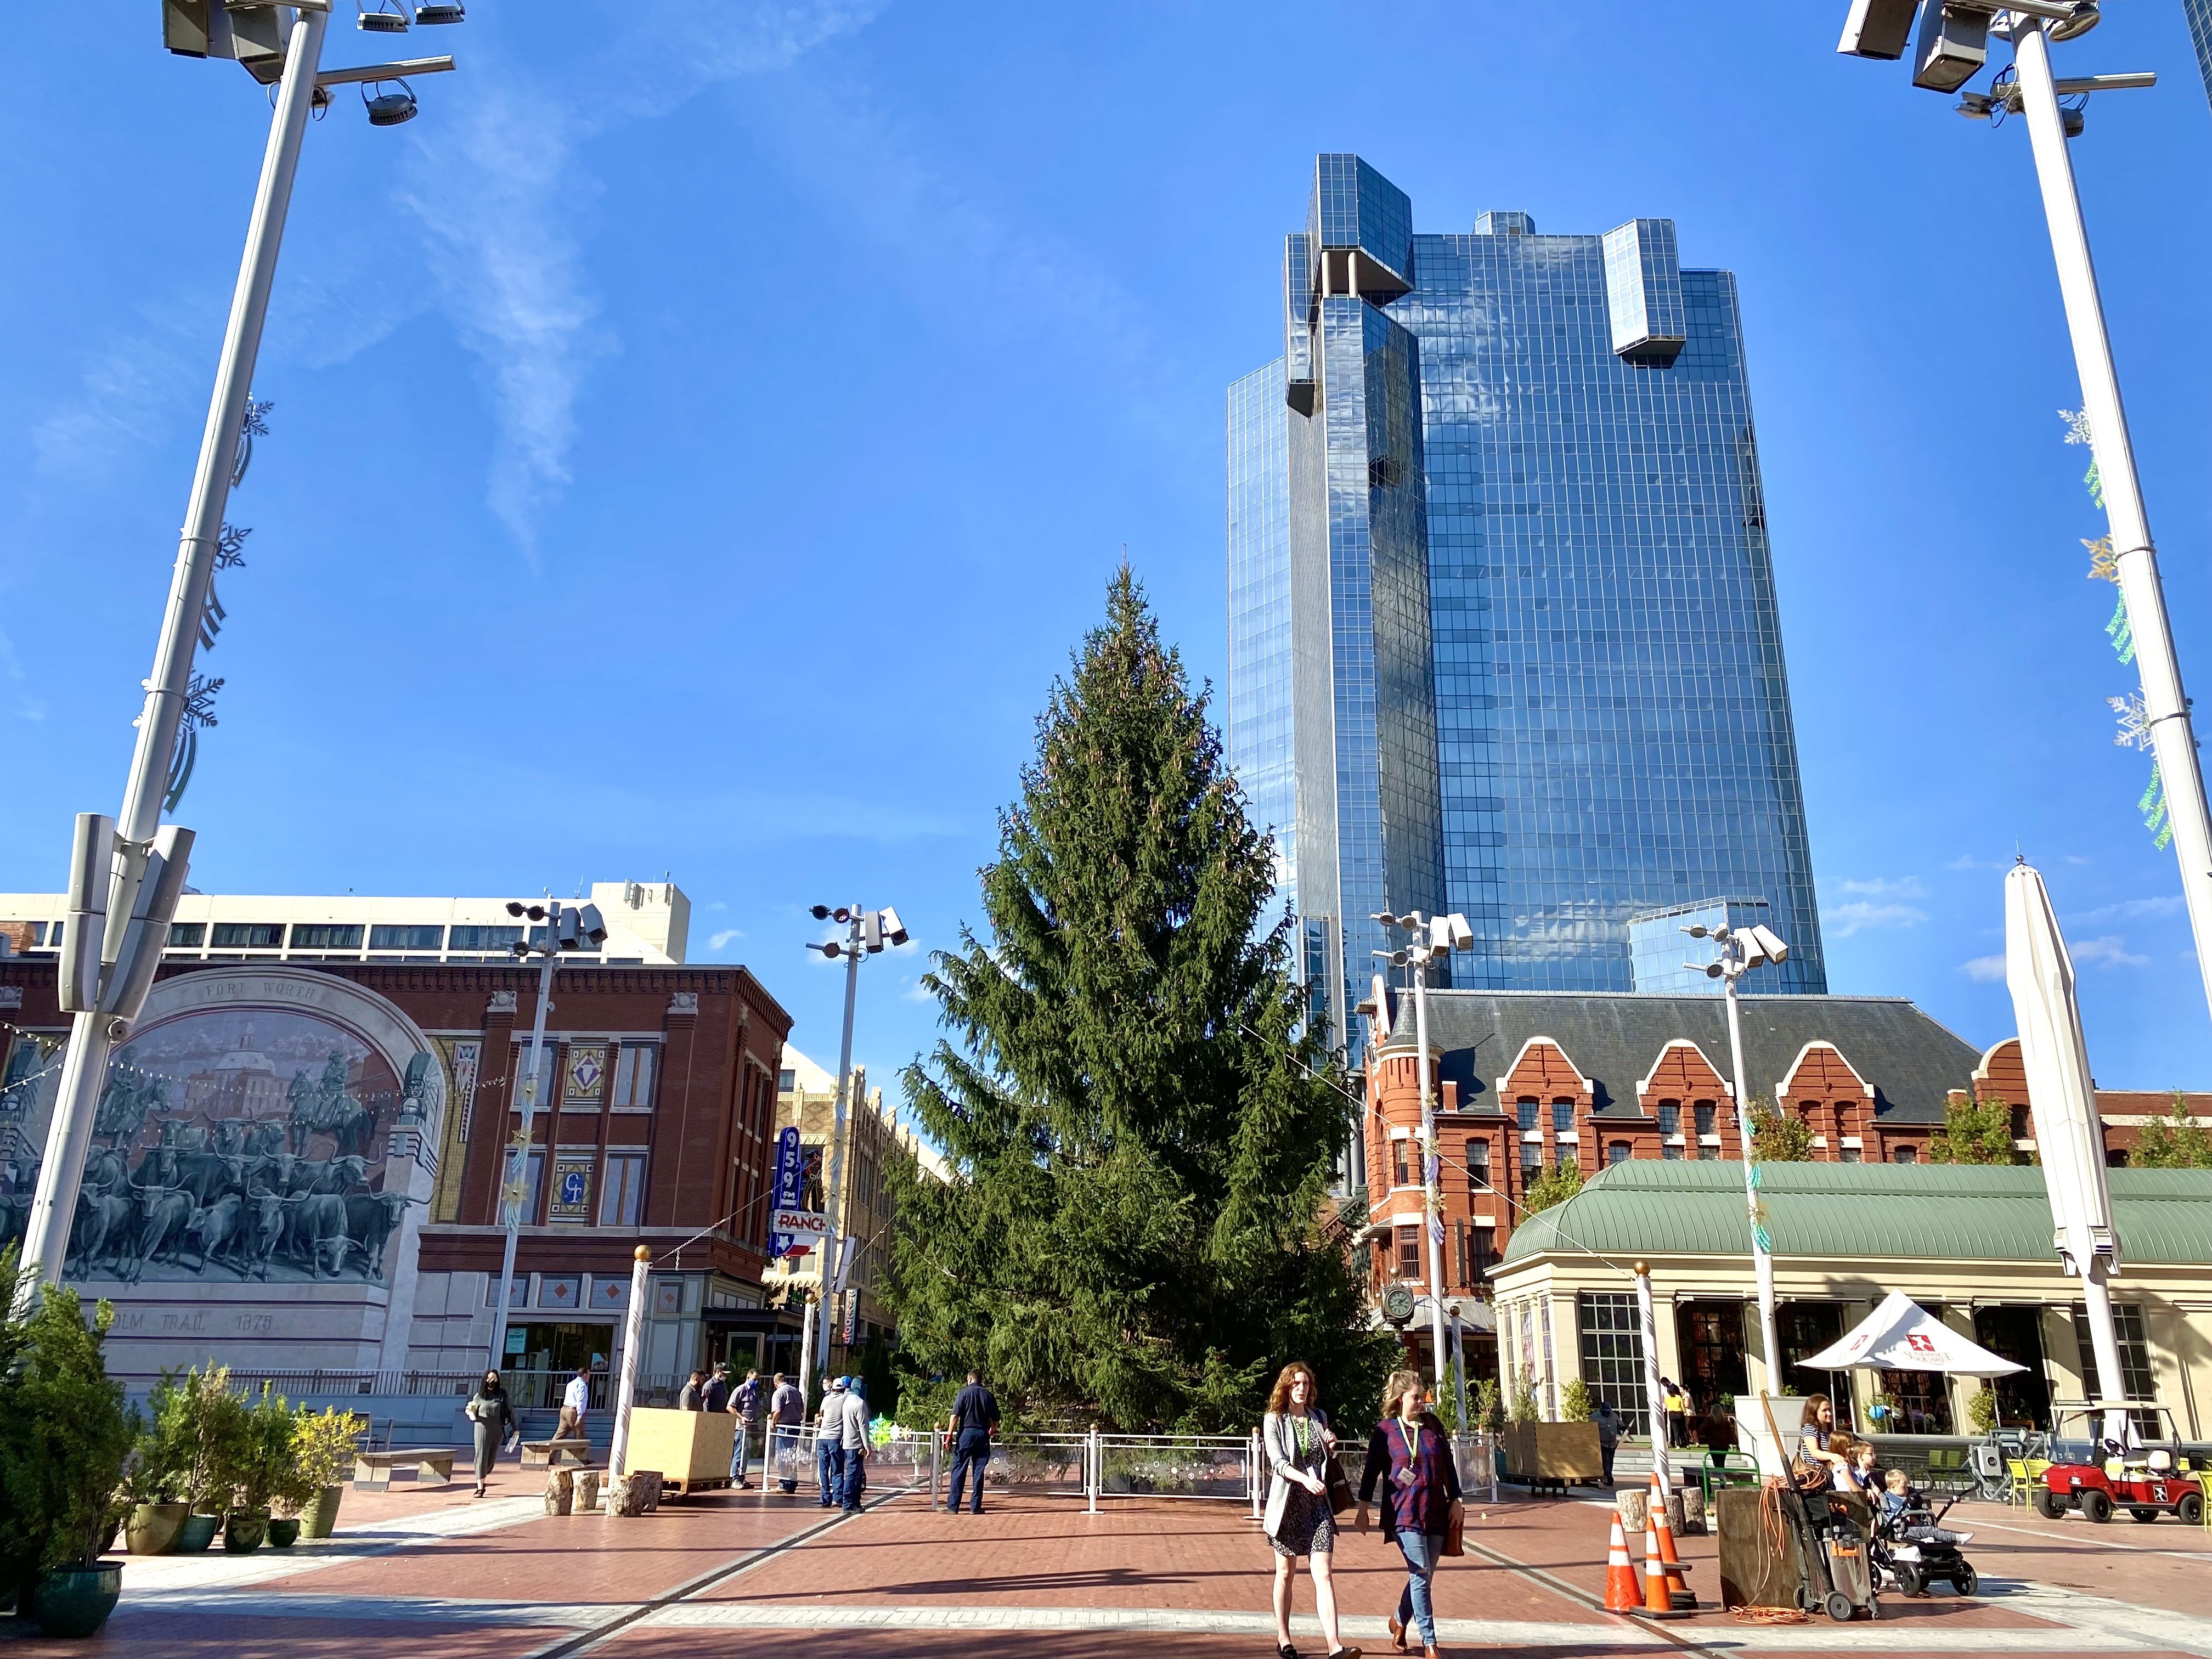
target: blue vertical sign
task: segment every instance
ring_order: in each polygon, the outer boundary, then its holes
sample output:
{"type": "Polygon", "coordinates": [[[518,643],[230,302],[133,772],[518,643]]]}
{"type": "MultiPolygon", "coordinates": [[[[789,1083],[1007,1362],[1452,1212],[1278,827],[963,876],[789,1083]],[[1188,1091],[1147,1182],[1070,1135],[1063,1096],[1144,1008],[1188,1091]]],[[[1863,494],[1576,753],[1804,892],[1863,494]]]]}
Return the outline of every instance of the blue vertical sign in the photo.
{"type": "MultiPolygon", "coordinates": [[[[802,1176],[802,1150],[799,1131],[794,1124],[781,1129],[776,1141],[772,1194],[772,1212],[798,1208],[802,1176]]],[[[781,1259],[799,1243],[794,1234],[772,1230],[769,1241],[770,1259],[781,1259]]]]}

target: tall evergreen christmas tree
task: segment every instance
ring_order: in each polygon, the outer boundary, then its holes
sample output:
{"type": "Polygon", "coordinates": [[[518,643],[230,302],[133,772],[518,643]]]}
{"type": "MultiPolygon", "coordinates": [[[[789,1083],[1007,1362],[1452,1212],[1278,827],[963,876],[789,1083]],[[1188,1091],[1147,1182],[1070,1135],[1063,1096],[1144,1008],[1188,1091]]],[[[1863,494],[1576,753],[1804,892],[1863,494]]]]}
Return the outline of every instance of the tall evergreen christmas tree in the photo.
{"type": "Polygon", "coordinates": [[[1019,802],[1001,813],[1000,858],[981,872],[985,932],[963,929],[959,950],[939,954],[926,983],[954,1037],[904,1074],[910,1109],[952,1167],[951,1184],[902,1176],[890,1287],[909,1367],[945,1376],[981,1364],[1009,1404],[1035,1416],[1085,1415],[1127,1430],[1242,1428],[1253,1421],[1276,1368],[1295,1357],[1313,1364],[1340,1420],[1368,1420],[1392,1349],[1364,1332],[1360,1290],[1343,1249],[1322,1225],[1328,1179],[1352,1111],[1290,973],[1290,921],[1263,926],[1273,896],[1271,843],[1250,824],[1206,714],[1127,568],[1110,584],[1106,624],[1091,634],[1044,714],[1019,802]]]}

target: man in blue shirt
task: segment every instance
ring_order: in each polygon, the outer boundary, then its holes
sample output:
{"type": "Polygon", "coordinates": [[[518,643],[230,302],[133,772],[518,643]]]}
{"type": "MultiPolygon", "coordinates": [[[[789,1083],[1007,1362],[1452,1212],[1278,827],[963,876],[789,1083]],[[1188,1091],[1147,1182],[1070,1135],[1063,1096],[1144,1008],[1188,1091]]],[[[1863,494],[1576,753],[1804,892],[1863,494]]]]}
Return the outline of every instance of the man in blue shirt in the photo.
{"type": "Polygon", "coordinates": [[[950,1513],[959,1513],[963,1485],[972,1471],[973,1486],[971,1513],[981,1514],[984,1479],[991,1452],[991,1436],[1000,1425],[1000,1412],[994,1395],[980,1382],[979,1373],[971,1370],[966,1373],[966,1384],[955,1398],[947,1428],[954,1441],[954,1461],[951,1478],[950,1513]]]}

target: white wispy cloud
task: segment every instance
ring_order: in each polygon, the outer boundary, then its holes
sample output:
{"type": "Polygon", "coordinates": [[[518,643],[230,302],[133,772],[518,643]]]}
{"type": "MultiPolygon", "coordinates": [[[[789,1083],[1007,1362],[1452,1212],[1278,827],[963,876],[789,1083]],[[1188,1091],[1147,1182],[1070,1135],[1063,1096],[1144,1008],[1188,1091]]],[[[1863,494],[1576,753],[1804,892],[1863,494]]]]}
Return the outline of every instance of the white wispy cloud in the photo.
{"type": "Polygon", "coordinates": [[[1841,892],[1872,898],[1905,898],[1924,896],[1927,890],[1917,878],[1909,876],[1897,879],[1875,878],[1843,881],[1837,884],[1841,892]]]}
{"type": "Polygon", "coordinates": [[[1960,965],[1960,970],[1978,982],[1997,982],[2004,980],[2006,969],[2005,957],[2000,953],[1973,958],[1960,965]]]}
{"type": "Polygon", "coordinates": [[[2069,941],[2069,951],[2075,963],[2115,967],[2146,965],[2149,960],[2148,956],[2128,952],[2123,936],[2109,935],[2097,938],[2069,941]]]}
{"type": "Polygon", "coordinates": [[[716,932],[710,936],[708,942],[710,949],[717,951],[722,950],[733,942],[746,936],[742,929],[726,928],[716,932]]]}
{"type": "Polygon", "coordinates": [[[179,423],[204,411],[205,363],[185,349],[185,336],[221,312],[191,296],[179,296],[173,309],[107,335],[94,350],[74,392],[33,425],[31,435],[35,467],[41,473],[81,484],[106,480],[129,453],[167,441],[179,423]]]}
{"type": "Polygon", "coordinates": [[[2069,927],[2096,927],[2111,922],[2167,917],[2182,914],[2185,905],[2182,895],[2173,894],[2118,902],[2063,918],[2069,927]]]}
{"type": "Polygon", "coordinates": [[[1944,869],[1956,872],[1991,871],[2002,872],[2012,866],[2002,860],[1988,860],[1969,854],[1963,854],[1944,864],[1944,869]]]}
{"type": "Polygon", "coordinates": [[[1927,914],[1916,907],[1898,903],[1881,903],[1860,901],[1826,908],[1823,912],[1824,930],[1836,937],[1849,937],[1861,931],[1907,928],[1928,921],[1927,914]]]}
{"type": "Polygon", "coordinates": [[[599,15],[606,35],[559,76],[537,76],[495,52],[477,58],[474,83],[438,137],[413,144],[399,195],[427,234],[434,286],[466,346],[485,364],[498,430],[488,489],[488,501],[534,564],[538,525],[570,477],[570,455],[578,437],[576,405],[593,365],[620,345],[585,274],[583,257],[604,185],[580,162],[580,147],[609,129],[665,113],[711,84],[787,69],[814,46],[865,26],[888,0],[757,0],[702,9],[665,0],[638,0],[599,15]]]}

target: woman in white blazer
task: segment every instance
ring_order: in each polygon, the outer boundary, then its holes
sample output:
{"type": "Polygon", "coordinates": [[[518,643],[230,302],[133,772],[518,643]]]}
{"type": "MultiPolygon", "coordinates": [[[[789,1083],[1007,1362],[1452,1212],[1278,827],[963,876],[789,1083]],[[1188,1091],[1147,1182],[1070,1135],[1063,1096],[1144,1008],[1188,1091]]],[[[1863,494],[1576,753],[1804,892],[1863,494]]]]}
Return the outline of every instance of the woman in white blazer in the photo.
{"type": "Polygon", "coordinates": [[[1271,1475],[1263,1527],[1278,1559],[1272,1594],[1279,1659],[1300,1659],[1288,1631],[1297,1561],[1307,1559],[1315,1585],[1317,1613],[1331,1659],[1359,1659],[1360,1650],[1342,1646],[1331,1571],[1335,1527],[1323,1472],[1337,1443],[1318,1404],[1318,1382],[1310,1366],[1294,1361],[1281,1370],[1272,1391],[1263,1426],[1263,1441],[1271,1475]]]}

